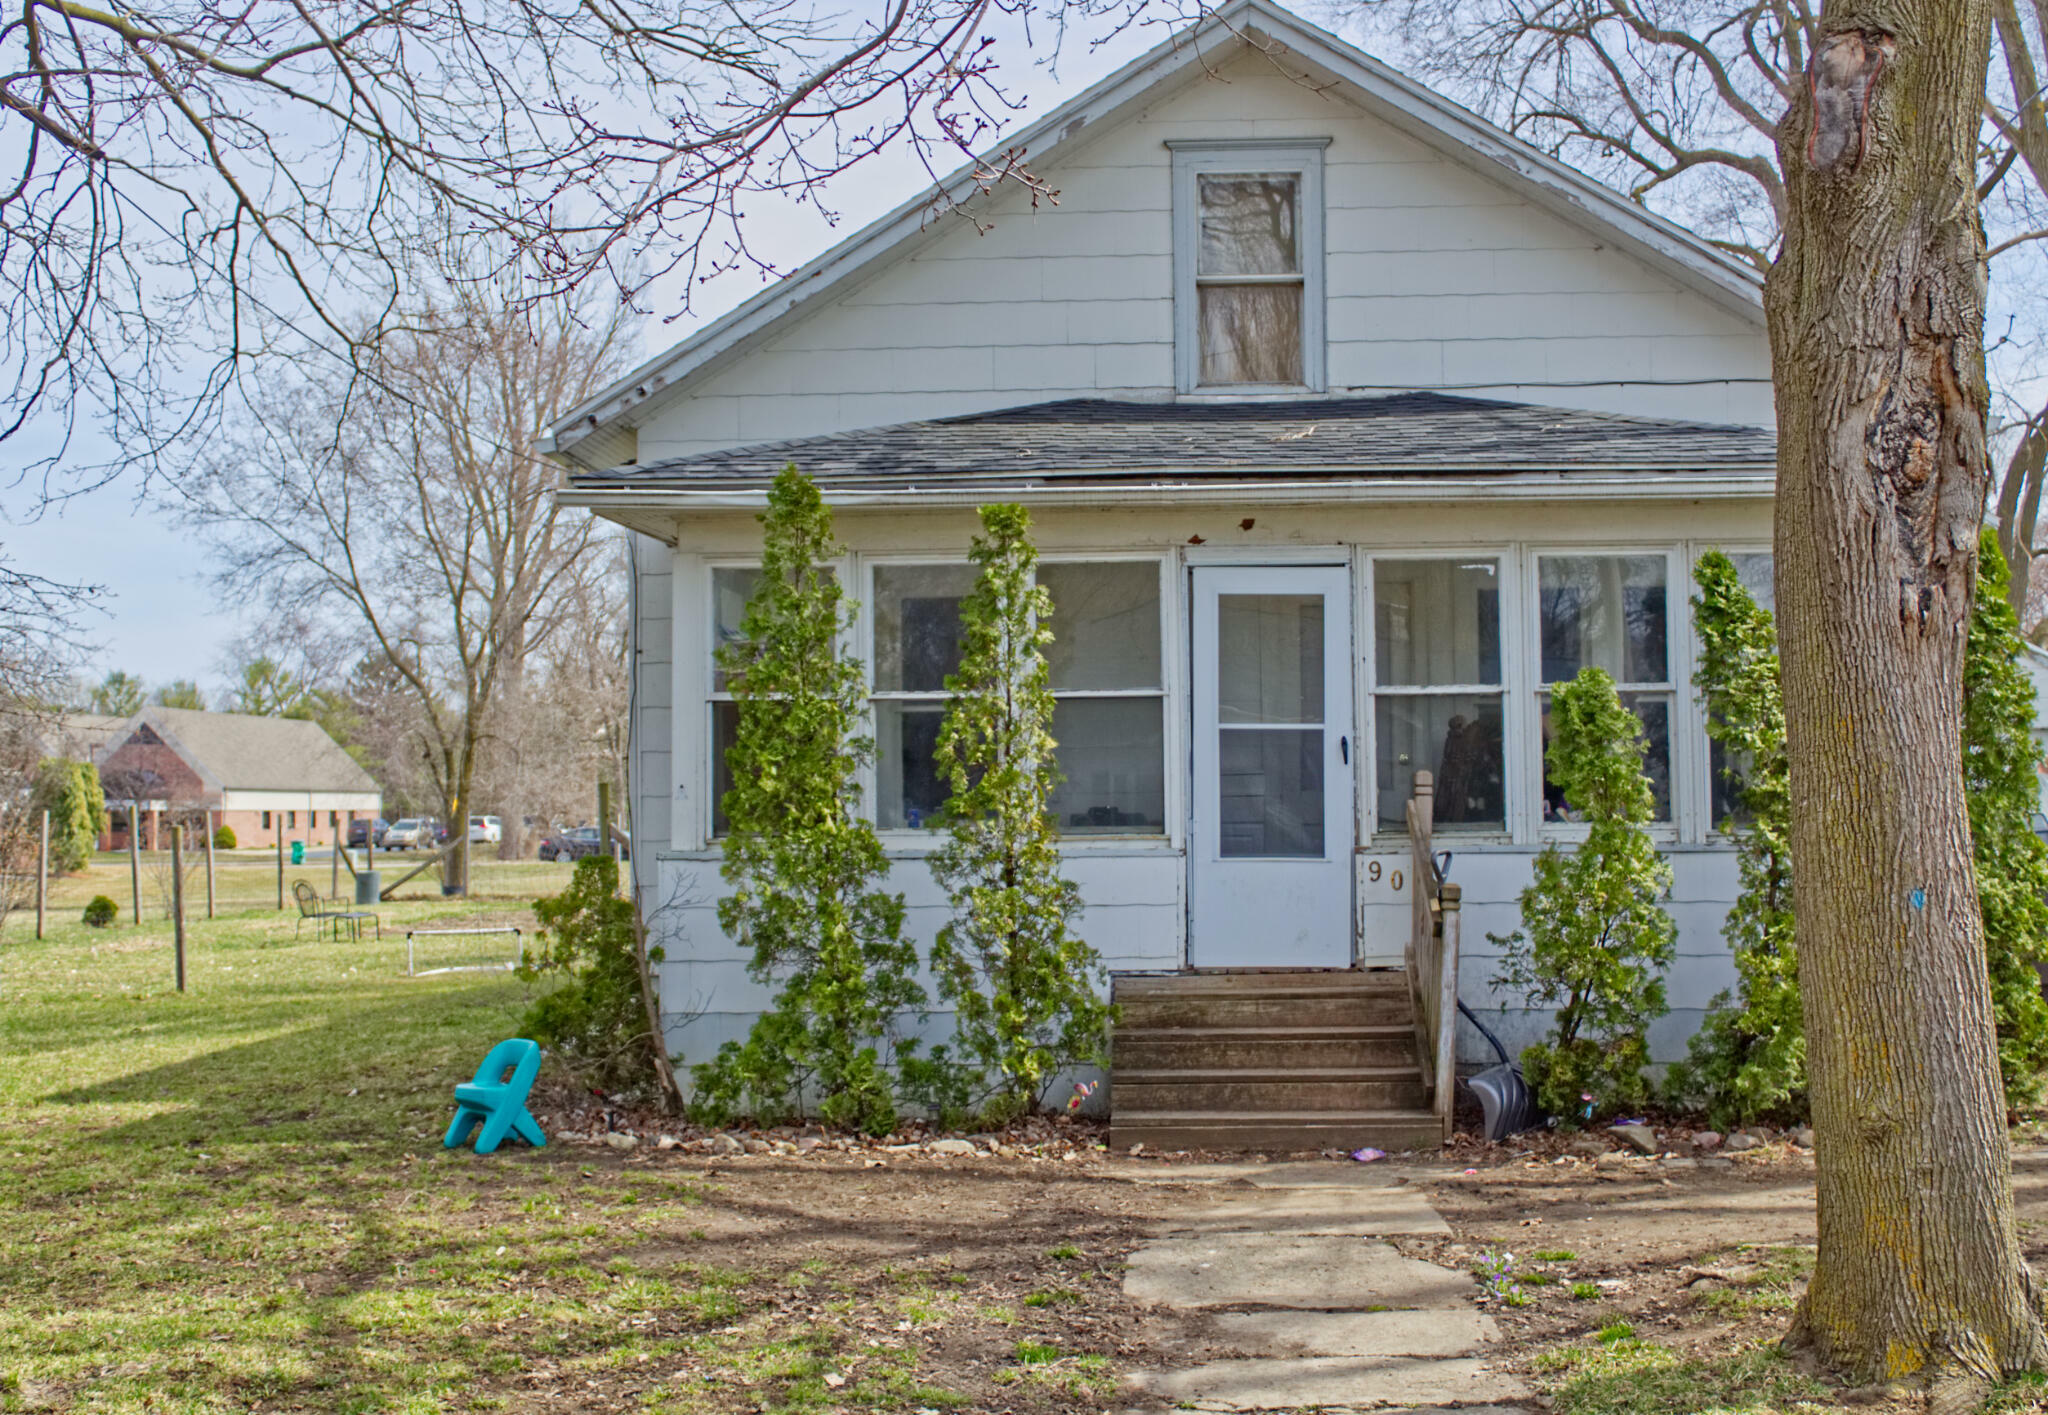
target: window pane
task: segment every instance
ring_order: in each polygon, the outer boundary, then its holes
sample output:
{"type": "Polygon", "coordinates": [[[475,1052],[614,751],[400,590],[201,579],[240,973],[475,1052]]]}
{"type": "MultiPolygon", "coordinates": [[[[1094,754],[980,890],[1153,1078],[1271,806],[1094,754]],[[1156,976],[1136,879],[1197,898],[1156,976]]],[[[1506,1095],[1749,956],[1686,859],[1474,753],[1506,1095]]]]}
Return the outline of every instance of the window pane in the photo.
{"type": "Polygon", "coordinates": [[[1753,764],[1751,754],[1745,751],[1732,752],[1722,742],[1710,740],[1710,827],[1718,829],[1729,823],[1740,829],[1753,823],[1753,815],[1745,806],[1742,799],[1753,764]]]}
{"type": "MultiPolygon", "coordinates": [[[[1643,771],[1650,781],[1655,802],[1655,821],[1671,820],[1671,790],[1670,719],[1672,700],[1669,694],[1620,694],[1623,704],[1633,711],[1643,726],[1646,745],[1643,771]]],[[[1542,728],[1545,751],[1543,790],[1543,817],[1546,822],[1567,822],[1575,818],[1563,791],[1551,780],[1547,754],[1552,735],[1552,724],[1548,695],[1544,695],[1542,728]]]]}
{"type": "Polygon", "coordinates": [[[1415,771],[1428,769],[1434,776],[1434,821],[1438,829],[1505,830],[1504,760],[1501,698],[1497,695],[1433,695],[1429,696],[1382,696],[1377,700],[1376,733],[1378,820],[1381,830],[1404,830],[1415,771]]]}
{"type": "Polygon", "coordinates": [[[1206,385],[1241,384],[1300,384],[1302,380],[1302,287],[1297,284],[1273,285],[1205,285],[1198,287],[1198,319],[1200,327],[1200,382],[1206,385]]]}
{"type": "Polygon", "coordinates": [[[1057,703],[1051,730],[1057,744],[1057,762],[1067,779],[1051,794],[1049,809],[1064,834],[1159,834],[1164,832],[1163,707],[1160,699],[1068,699],[1057,703]]]}
{"type": "Polygon", "coordinates": [[[973,586],[976,571],[969,565],[928,565],[920,566],[880,566],[875,570],[874,639],[874,680],[877,691],[945,691],[945,678],[957,668],[960,650],[959,604],[973,586]]]}
{"type": "Polygon", "coordinates": [[[1321,723],[1324,711],[1324,608],[1322,595],[1220,595],[1218,605],[1218,649],[1217,658],[1219,721],[1223,723],[1321,723]]]}
{"type": "Polygon", "coordinates": [[[1542,682],[1567,681],[1588,665],[1604,669],[1619,683],[1668,681],[1666,558],[1660,555],[1630,556],[1546,556],[1539,559],[1542,682]]]}
{"type": "Polygon", "coordinates": [[[877,750],[877,824],[882,828],[928,829],[951,793],[937,765],[937,736],[944,717],[944,703],[885,701],[874,703],[877,750]]]}
{"type": "Polygon", "coordinates": [[[1266,274],[1294,273],[1300,269],[1297,251],[1296,224],[1299,179],[1292,175],[1200,176],[1199,180],[1200,236],[1197,270],[1202,275],[1266,274]]]}
{"type": "Polygon", "coordinates": [[[1157,562],[1041,563],[1036,578],[1051,596],[1053,640],[1046,649],[1052,685],[1055,690],[1160,688],[1160,574],[1157,562]]]}
{"type": "Polygon", "coordinates": [[[1219,733],[1221,855],[1225,857],[1265,857],[1320,858],[1324,856],[1323,730],[1222,729],[1219,733]]]}
{"type": "Polygon", "coordinates": [[[1501,682],[1499,573],[1496,561],[1398,561],[1378,560],[1373,564],[1376,672],[1379,685],[1406,686],[1497,684],[1501,682]]]}
{"type": "Polygon", "coordinates": [[[736,702],[712,702],[711,707],[712,735],[713,835],[721,836],[729,832],[729,824],[724,807],[724,797],[733,785],[733,776],[726,759],[727,752],[736,738],[740,709],[736,702]]]}
{"type": "Polygon", "coordinates": [[[712,570],[714,616],[713,661],[713,691],[721,692],[727,689],[727,675],[718,665],[716,649],[741,642],[741,628],[747,603],[761,580],[761,571],[755,567],[719,567],[712,570]]]}
{"type": "Polygon", "coordinates": [[[1772,552],[1744,552],[1729,555],[1740,581],[1761,608],[1775,612],[1774,580],[1774,561],[1772,552]]]}

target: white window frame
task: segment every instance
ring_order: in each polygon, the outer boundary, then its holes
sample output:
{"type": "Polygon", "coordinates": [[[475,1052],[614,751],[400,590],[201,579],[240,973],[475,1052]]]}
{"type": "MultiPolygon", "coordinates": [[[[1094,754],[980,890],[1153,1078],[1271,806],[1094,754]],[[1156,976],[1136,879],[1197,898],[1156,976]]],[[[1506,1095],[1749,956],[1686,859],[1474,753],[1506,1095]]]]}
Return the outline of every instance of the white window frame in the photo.
{"type": "MultiPolygon", "coordinates": [[[[1068,698],[1154,698],[1161,702],[1164,791],[1164,823],[1158,832],[1061,834],[1061,853],[1084,853],[1092,848],[1127,852],[1132,845],[1178,846],[1175,811],[1182,808],[1173,768],[1178,747],[1170,706],[1174,698],[1174,616],[1178,608],[1172,596],[1172,557],[1161,551],[1081,550],[1040,552],[1038,564],[1136,562],[1156,564],[1159,574],[1160,654],[1158,688],[1054,691],[1055,702],[1068,698]]],[[[856,645],[865,666],[870,731],[874,725],[874,704],[884,701],[945,702],[947,693],[875,689],[876,570],[887,566],[973,566],[964,553],[948,555],[942,551],[903,551],[858,556],[857,572],[863,593],[856,645]]],[[[940,833],[931,828],[890,827],[879,824],[879,749],[862,774],[864,811],[889,853],[923,854],[943,844],[940,833]]]]}
{"type": "Polygon", "coordinates": [[[1672,702],[1667,724],[1671,799],[1670,819],[1650,822],[1647,830],[1658,843],[1677,843],[1695,808],[1690,751],[1684,744],[1698,724],[1689,680],[1692,657],[1689,615],[1679,611],[1687,604],[1690,567],[1684,543],[1629,543],[1529,544],[1524,551],[1523,585],[1524,599],[1522,640],[1526,647],[1527,668],[1521,713],[1527,745],[1523,778],[1532,838],[1540,841],[1580,839],[1587,833],[1585,827],[1542,820],[1545,745],[1542,736],[1542,703],[1550,688],[1542,680],[1540,564],[1545,557],[1605,558],[1659,556],[1666,562],[1666,619],[1667,679],[1662,684],[1616,683],[1620,695],[1666,694],[1672,702]]]}
{"type": "Polygon", "coordinates": [[[1517,821],[1526,792],[1515,763],[1528,752],[1524,714],[1517,711],[1524,636],[1516,629],[1527,617],[1522,604],[1520,558],[1515,546],[1497,543],[1465,546],[1420,545],[1410,548],[1375,548],[1365,552],[1357,602],[1360,685],[1359,729],[1362,802],[1360,839],[1379,849],[1406,837],[1406,828],[1382,829],[1378,820],[1377,696],[1497,695],[1501,698],[1503,742],[1503,823],[1497,831],[1456,831],[1455,840],[1460,846],[1509,843],[1517,838],[1517,821]],[[1376,569],[1379,561],[1467,561],[1484,559],[1496,563],[1500,593],[1500,681],[1498,685],[1382,686],[1377,681],[1376,569]]]}
{"type": "MultiPolygon", "coordinates": [[[[1322,164],[1330,137],[1247,140],[1171,140],[1167,144],[1172,157],[1176,380],[1181,394],[1244,395],[1320,392],[1326,388],[1325,232],[1322,164]],[[1303,382],[1299,384],[1202,384],[1198,302],[1199,180],[1201,175],[1284,173],[1298,175],[1297,239],[1303,296],[1301,325],[1303,382]]],[[[1219,278],[1219,283],[1249,283],[1246,276],[1219,278]]]]}

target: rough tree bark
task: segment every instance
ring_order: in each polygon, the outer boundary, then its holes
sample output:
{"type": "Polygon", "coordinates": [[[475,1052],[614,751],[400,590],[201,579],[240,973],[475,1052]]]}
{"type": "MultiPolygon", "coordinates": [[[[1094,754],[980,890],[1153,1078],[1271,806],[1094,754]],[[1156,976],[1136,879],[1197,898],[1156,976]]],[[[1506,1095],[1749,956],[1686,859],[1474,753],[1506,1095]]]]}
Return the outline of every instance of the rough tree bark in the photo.
{"type": "Polygon", "coordinates": [[[1784,245],[1766,287],[1778,411],[1777,594],[1793,797],[1792,850],[1799,876],[1801,973],[1817,1144],[1819,1263],[1791,1334],[1830,1364],[1863,1380],[1926,1380],[1951,1396],[2048,1359],[2040,1312],[2016,1241],[2008,1144],[1960,762],[1961,670],[1988,474],[1983,344],[1984,247],[1973,190],[1974,143],[1988,57],[1987,0],[1849,0],[1825,5],[1809,74],[1778,134],[1789,199],[1784,245]]]}

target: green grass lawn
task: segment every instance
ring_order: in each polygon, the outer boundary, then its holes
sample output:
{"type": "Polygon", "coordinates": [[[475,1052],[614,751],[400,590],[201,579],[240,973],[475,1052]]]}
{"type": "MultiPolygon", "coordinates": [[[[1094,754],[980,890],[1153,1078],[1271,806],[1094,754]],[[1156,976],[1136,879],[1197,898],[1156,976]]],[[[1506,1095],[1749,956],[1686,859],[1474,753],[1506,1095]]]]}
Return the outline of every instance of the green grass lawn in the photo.
{"type": "MultiPolygon", "coordinates": [[[[192,925],[186,995],[174,993],[167,927],[85,929],[70,908],[40,945],[18,914],[0,942],[0,1224],[0,1407],[127,1411],[299,1408],[334,1410],[491,1408],[474,1381],[533,1362],[629,1363],[658,1338],[646,1316],[658,1310],[704,1321],[731,1315],[733,1274],[678,1263],[640,1273],[610,1240],[688,1229],[698,1194],[687,1181],[650,1175],[587,1176],[561,1151],[508,1150],[490,1159],[439,1148],[450,1083],[518,1023],[527,989],[504,973],[403,977],[405,926],[479,917],[480,901],[387,906],[383,944],[294,939],[292,916],[259,913],[192,925]]],[[[516,901],[494,913],[532,926],[516,901]]]]}
{"type": "Polygon", "coordinates": [[[904,1235],[935,1204],[913,1174],[756,1169],[721,1179],[662,1155],[558,1144],[485,1156],[441,1148],[453,1084],[519,1022],[529,989],[504,972],[404,977],[406,927],[531,920],[527,901],[474,899],[385,906],[383,943],[294,938],[294,916],[261,911],[191,925],[186,994],[173,992],[169,926],[85,928],[77,909],[102,881],[68,880],[47,941],[18,913],[0,936],[0,1409],[92,1412],[578,1410],[920,1412],[970,1403],[962,1384],[1019,1411],[1065,1410],[1100,1399],[1109,1384],[1086,1349],[1031,1367],[1010,1357],[1016,1341],[1060,1335],[1067,1306],[1017,1309],[1023,1293],[1062,1284],[1114,1297],[1118,1273],[1042,1257],[1057,1235],[1093,1232],[1031,1187],[1005,1201],[1021,1219],[984,1219],[969,1202],[1001,1185],[963,1175],[951,1248],[1006,1242],[972,1278],[904,1235]],[[763,1238],[779,1222],[793,1245],[763,1238]]]}

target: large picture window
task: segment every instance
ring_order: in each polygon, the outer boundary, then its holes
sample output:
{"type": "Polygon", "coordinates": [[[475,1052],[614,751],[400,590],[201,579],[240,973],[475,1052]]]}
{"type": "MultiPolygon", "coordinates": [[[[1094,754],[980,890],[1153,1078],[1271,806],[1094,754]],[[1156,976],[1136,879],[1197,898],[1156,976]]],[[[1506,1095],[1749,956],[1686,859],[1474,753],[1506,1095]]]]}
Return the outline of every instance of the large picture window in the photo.
{"type": "MultiPolygon", "coordinates": [[[[1751,816],[1740,800],[1749,764],[1745,754],[1733,755],[1721,743],[1709,738],[1709,828],[1716,829],[1728,821],[1740,826],[1749,824],[1751,816]]],[[[1729,552],[1739,580],[1762,608],[1774,611],[1774,565],[1772,552],[1729,552]]]]}
{"type": "MultiPolygon", "coordinates": [[[[1036,574],[1052,600],[1053,641],[1048,650],[1048,671],[1056,702],[1052,731],[1064,780],[1048,804],[1063,834],[1156,834],[1164,832],[1164,698],[1161,659],[1159,564],[1149,561],[1041,562],[1036,574]]],[[[937,737],[946,707],[945,679],[959,666],[959,603],[972,588],[975,571],[967,565],[882,565],[875,568],[872,594],[874,710],[877,747],[876,824],[887,829],[928,829],[950,794],[937,757],[937,737]]]]}
{"type": "Polygon", "coordinates": [[[1378,559],[1373,563],[1374,670],[1377,818],[1380,830],[1401,831],[1417,770],[1433,774],[1435,823],[1439,831],[1506,831],[1500,567],[1495,559],[1471,557],[1439,560],[1378,559]]]}
{"type": "Polygon", "coordinates": [[[733,781],[725,756],[736,735],[738,712],[725,671],[718,665],[718,649],[742,642],[741,628],[747,604],[762,576],[758,567],[715,567],[712,572],[712,625],[709,673],[710,692],[707,704],[711,738],[713,836],[723,836],[729,827],[722,802],[733,781]]]}
{"type": "MultiPolygon", "coordinates": [[[[1543,737],[1546,753],[1551,734],[1549,686],[1572,679],[1583,667],[1601,667],[1614,678],[1622,700],[1642,722],[1647,745],[1644,769],[1654,789],[1657,821],[1672,819],[1671,720],[1676,691],[1671,676],[1669,558],[1663,554],[1622,555],[1543,555],[1538,557],[1538,627],[1543,737]]],[[[1566,822],[1572,818],[1572,807],[1545,768],[1543,787],[1544,822],[1566,822]]]]}

